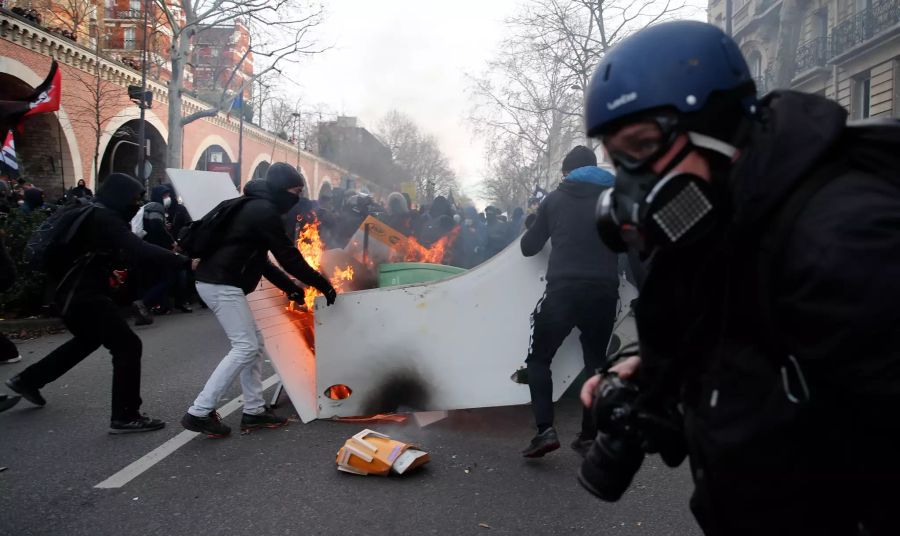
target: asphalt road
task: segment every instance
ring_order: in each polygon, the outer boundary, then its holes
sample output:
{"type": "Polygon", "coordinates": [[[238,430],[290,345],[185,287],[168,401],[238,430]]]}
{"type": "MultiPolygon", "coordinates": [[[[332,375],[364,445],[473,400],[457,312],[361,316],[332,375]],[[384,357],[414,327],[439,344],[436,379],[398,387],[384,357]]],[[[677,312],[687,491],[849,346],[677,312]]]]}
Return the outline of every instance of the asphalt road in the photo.
{"type": "MultiPolygon", "coordinates": [[[[121,488],[99,489],[93,487],[181,432],[178,421],[228,347],[227,342],[210,312],[162,317],[154,326],[138,329],[144,342],[143,385],[144,412],[170,422],[164,431],[123,436],[107,435],[111,368],[109,355],[101,350],[43,391],[49,405],[37,409],[25,402],[0,415],[0,465],[9,468],[0,473],[0,535],[102,535],[451,534],[587,534],[692,536],[700,533],[687,507],[691,486],[688,468],[667,469],[657,457],[648,458],[627,495],[618,504],[601,503],[579,488],[574,477],[581,460],[566,447],[538,461],[525,461],[518,454],[532,434],[528,407],[500,408],[452,412],[449,418],[423,429],[410,422],[398,425],[364,425],[317,421],[218,440],[197,437],[121,488]],[[419,444],[431,454],[432,461],[419,472],[402,477],[361,477],[337,472],[333,457],[343,441],[367,426],[419,444]]],[[[63,334],[20,344],[23,363],[0,366],[0,379],[5,380],[67,339],[63,334]]],[[[566,441],[576,433],[580,417],[575,399],[561,402],[556,426],[566,441]]],[[[237,428],[241,414],[234,412],[225,421],[237,428]]],[[[283,397],[280,412],[294,413],[288,400],[283,397]]]]}

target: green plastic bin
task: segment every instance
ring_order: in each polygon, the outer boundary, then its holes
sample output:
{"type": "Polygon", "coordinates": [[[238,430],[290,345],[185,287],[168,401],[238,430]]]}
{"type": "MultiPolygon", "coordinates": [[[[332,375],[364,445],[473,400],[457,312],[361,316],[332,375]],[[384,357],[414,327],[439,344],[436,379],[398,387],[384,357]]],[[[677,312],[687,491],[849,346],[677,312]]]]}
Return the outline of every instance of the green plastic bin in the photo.
{"type": "Polygon", "coordinates": [[[446,265],[426,263],[404,262],[406,263],[395,263],[383,264],[379,266],[379,287],[384,287],[413,284],[439,280],[447,278],[465,271],[465,269],[446,265]]]}

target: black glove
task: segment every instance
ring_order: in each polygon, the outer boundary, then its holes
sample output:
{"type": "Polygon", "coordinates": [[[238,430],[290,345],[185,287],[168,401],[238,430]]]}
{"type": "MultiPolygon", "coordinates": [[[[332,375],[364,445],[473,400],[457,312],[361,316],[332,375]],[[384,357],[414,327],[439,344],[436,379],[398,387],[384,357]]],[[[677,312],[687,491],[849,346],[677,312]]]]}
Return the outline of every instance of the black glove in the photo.
{"type": "Polygon", "coordinates": [[[299,304],[303,304],[305,300],[304,292],[300,291],[296,291],[288,294],[288,299],[299,304]]]}
{"type": "Polygon", "coordinates": [[[322,293],[326,299],[327,306],[331,306],[335,303],[337,294],[336,290],[329,284],[327,288],[323,289],[319,289],[322,293]]]}
{"type": "Polygon", "coordinates": [[[530,213],[526,218],[524,224],[527,229],[530,229],[534,223],[538,216],[534,213],[530,213]]]}

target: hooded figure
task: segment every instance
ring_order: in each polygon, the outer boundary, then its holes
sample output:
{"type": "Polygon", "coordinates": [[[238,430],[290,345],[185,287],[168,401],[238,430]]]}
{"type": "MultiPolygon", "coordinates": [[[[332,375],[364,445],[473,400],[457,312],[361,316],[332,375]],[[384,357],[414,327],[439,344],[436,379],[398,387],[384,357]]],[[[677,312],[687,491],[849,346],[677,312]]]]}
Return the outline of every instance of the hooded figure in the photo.
{"type": "Polygon", "coordinates": [[[299,192],[288,191],[298,187],[302,190],[305,186],[305,182],[303,176],[293,167],[286,163],[278,162],[270,166],[266,174],[265,182],[273,203],[281,214],[285,214],[293,208],[299,201],[300,197],[299,192]]]}
{"type": "Polygon", "coordinates": [[[405,197],[400,192],[393,192],[388,196],[387,205],[387,213],[381,217],[385,223],[397,231],[409,236],[413,232],[412,217],[405,197]]]}
{"type": "Polygon", "coordinates": [[[250,181],[244,188],[243,198],[233,201],[239,203],[230,217],[216,229],[222,238],[210,254],[202,258],[196,272],[197,290],[204,302],[208,304],[231,342],[230,352],[224,357],[180,422],[186,429],[217,437],[230,435],[230,428],[221,422],[216,412],[221,397],[236,378],[240,375],[244,402],[241,429],[274,428],[287,424],[287,419],[276,415],[266,409],[261,378],[264,342],[245,296],[254,290],[263,276],[296,302],[303,303],[303,291],[287,274],[323,293],[329,306],[336,300],[336,291],[325,277],[307,263],[294,243],[286,233],[281,216],[297,204],[303,184],[302,176],[289,164],[277,163],[270,167],[266,179],[250,181]],[[284,271],[269,261],[270,252],[284,271]]]}
{"type": "Polygon", "coordinates": [[[93,191],[86,187],[86,182],[82,179],[78,181],[77,186],[71,189],[70,192],[72,196],[77,198],[88,197],[93,197],[93,191]]]}
{"type": "Polygon", "coordinates": [[[7,381],[7,386],[33,404],[43,406],[46,402],[38,390],[58,378],[102,346],[112,355],[113,370],[110,433],[119,434],[157,430],[163,428],[166,423],[141,415],[140,387],[142,343],[140,339],[129,327],[119,308],[111,298],[109,281],[114,271],[126,258],[138,265],[157,265],[174,269],[189,266],[190,259],[147,243],[132,233],[129,222],[140,206],[143,188],[140,182],[125,174],[112,174],[103,183],[99,190],[94,206],[74,231],[73,235],[48,268],[48,275],[54,286],[55,304],[73,338],[21,373],[7,381]]]}
{"type": "MultiPolygon", "coordinates": [[[[595,370],[603,364],[610,335],[612,331],[618,297],[617,255],[604,245],[596,231],[595,211],[600,194],[613,185],[613,176],[596,166],[596,156],[588,147],[578,146],[567,155],[562,167],[566,179],[539,204],[534,222],[520,239],[522,255],[533,256],[541,252],[548,240],[552,243],[546,275],[547,287],[543,298],[538,302],[532,315],[532,331],[527,363],[528,377],[537,434],[522,454],[526,457],[539,457],[559,447],[559,439],[553,427],[554,415],[550,366],[555,353],[573,328],[579,327],[585,370],[595,370]]],[[[582,417],[581,431],[572,444],[572,448],[583,455],[598,433],[589,409],[584,409],[582,417]]]]}

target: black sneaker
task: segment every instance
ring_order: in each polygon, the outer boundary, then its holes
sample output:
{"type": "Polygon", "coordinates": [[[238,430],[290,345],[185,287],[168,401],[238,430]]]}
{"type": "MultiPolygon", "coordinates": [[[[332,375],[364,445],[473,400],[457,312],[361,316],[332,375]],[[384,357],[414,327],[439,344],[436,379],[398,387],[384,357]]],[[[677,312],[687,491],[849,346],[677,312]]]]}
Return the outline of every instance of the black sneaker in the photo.
{"type": "Polygon", "coordinates": [[[40,406],[46,405],[46,401],[40,393],[38,389],[28,386],[22,383],[18,374],[5,382],[8,388],[14,391],[33,404],[40,406]]]}
{"type": "Polygon", "coordinates": [[[241,431],[253,430],[263,428],[277,428],[282,427],[288,424],[288,418],[279,417],[270,410],[267,410],[262,413],[253,415],[243,413],[241,421],[241,431]]]}
{"type": "Polygon", "coordinates": [[[110,434],[122,434],[146,432],[155,431],[164,428],[166,423],[161,420],[148,417],[144,415],[140,415],[131,419],[125,420],[111,420],[109,431],[110,434]]]}
{"type": "Polygon", "coordinates": [[[10,364],[20,362],[22,359],[21,355],[12,358],[4,359],[0,359],[0,364],[10,364]]]}
{"type": "Polygon", "coordinates": [[[591,447],[594,441],[593,439],[585,439],[583,435],[579,434],[571,444],[571,448],[580,456],[584,458],[591,447]]]}
{"type": "Polygon", "coordinates": [[[135,312],[135,325],[138,326],[149,325],[154,323],[153,316],[146,306],[141,300],[133,301],[133,305],[135,312]]]}
{"type": "Polygon", "coordinates": [[[176,306],[181,312],[186,313],[192,313],[193,311],[192,307],[191,307],[190,303],[186,302],[180,304],[176,306]]]}
{"type": "Polygon", "coordinates": [[[202,433],[212,438],[223,438],[229,436],[231,432],[231,428],[223,423],[218,413],[212,410],[207,417],[197,417],[187,412],[181,419],[181,423],[184,428],[190,431],[202,433]]]}
{"type": "Polygon", "coordinates": [[[18,396],[0,395],[0,412],[6,411],[16,405],[20,401],[22,397],[18,396]]]}
{"type": "Polygon", "coordinates": [[[532,440],[528,448],[522,451],[522,455],[527,458],[537,458],[542,457],[548,453],[558,449],[560,444],[557,434],[554,428],[550,427],[542,433],[538,433],[532,440]]]}

